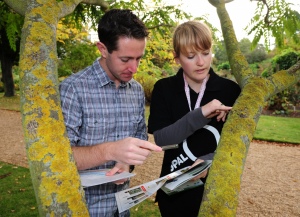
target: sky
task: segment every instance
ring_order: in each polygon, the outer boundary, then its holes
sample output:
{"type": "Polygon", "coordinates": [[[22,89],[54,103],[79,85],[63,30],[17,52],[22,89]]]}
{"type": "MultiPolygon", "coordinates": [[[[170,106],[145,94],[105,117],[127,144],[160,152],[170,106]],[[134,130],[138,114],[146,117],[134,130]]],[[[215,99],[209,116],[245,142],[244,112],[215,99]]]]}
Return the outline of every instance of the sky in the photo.
{"type": "MultiPolygon", "coordinates": [[[[251,19],[254,15],[257,3],[256,1],[244,0],[235,0],[226,4],[226,8],[232,21],[233,25],[238,41],[239,41],[243,38],[248,38],[252,41],[253,36],[248,36],[247,32],[244,29],[250,22],[251,19]]],[[[220,23],[215,7],[210,4],[207,0],[182,0],[182,9],[183,11],[191,13],[193,17],[198,17],[204,15],[207,17],[210,23],[221,31],[220,23]]],[[[286,2],[293,3],[295,6],[292,8],[300,12],[300,0],[286,0],[286,2]]],[[[163,1],[169,4],[175,4],[181,1],[179,0],[165,0],[163,1]]]]}

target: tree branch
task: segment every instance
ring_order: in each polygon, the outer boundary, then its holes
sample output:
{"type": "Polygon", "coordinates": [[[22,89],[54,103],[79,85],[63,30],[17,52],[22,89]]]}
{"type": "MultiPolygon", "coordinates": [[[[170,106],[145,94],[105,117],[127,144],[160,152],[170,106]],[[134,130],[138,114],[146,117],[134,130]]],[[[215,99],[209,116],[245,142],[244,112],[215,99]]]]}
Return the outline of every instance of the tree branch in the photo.
{"type": "Polygon", "coordinates": [[[8,0],[4,0],[5,3],[17,13],[23,16],[25,16],[25,12],[27,8],[27,1],[22,1],[8,0]]]}
{"type": "Polygon", "coordinates": [[[225,6],[226,3],[231,2],[231,0],[207,0],[215,7],[216,7],[220,22],[226,48],[227,54],[232,71],[233,74],[235,78],[239,85],[243,88],[249,78],[253,76],[253,74],[245,57],[242,53],[239,47],[239,44],[236,37],[233,26],[232,22],[226,9],[225,6]]]}
{"type": "Polygon", "coordinates": [[[287,70],[282,70],[275,73],[269,77],[268,78],[268,79],[275,88],[275,91],[271,92],[270,96],[272,96],[280,92],[297,83],[300,79],[300,61],[299,61],[287,70]]]}
{"type": "Polygon", "coordinates": [[[59,2],[59,4],[60,12],[58,16],[59,16],[59,19],[66,16],[70,14],[74,11],[78,4],[83,3],[87,4],[100,6],[102,11],[107,11],[109,7],[109,3],[104,0],[65,0],[61,2],[59,2]]]}

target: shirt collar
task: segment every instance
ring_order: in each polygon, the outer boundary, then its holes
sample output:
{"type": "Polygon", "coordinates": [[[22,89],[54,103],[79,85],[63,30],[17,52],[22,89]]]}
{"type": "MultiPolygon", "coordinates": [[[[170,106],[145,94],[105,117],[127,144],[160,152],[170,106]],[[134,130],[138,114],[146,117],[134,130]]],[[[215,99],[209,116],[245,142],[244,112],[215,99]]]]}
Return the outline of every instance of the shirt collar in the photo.
{"type": "MultiPolygon", "coordinates": [[[[99,86],[103,87],[104,86],[110,84],[114,84],[114,82],[110,79],[105,71],[102,67],[99,62],[99,58],[96,60],[95,60],[92,66],[95,74],[98,78],[99,82],[99,86]]],[[[132,78],[130,81],[126,82],[121,81],[120,87],[127,87],[128,84],[129,88],[132,84],[133,80],[132,78]]]]}

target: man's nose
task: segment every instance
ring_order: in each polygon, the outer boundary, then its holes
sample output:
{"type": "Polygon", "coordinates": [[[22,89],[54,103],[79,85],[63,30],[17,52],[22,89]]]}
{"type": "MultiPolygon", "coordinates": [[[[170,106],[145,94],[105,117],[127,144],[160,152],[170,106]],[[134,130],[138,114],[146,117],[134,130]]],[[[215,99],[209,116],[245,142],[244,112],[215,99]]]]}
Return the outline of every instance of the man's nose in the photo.
{"type": "Polygon", "coordinates": [[[136,73],[139,65],[139,61],[132,61],[129,66],[128,68],[130,72],[135,73],[136,73]]]}

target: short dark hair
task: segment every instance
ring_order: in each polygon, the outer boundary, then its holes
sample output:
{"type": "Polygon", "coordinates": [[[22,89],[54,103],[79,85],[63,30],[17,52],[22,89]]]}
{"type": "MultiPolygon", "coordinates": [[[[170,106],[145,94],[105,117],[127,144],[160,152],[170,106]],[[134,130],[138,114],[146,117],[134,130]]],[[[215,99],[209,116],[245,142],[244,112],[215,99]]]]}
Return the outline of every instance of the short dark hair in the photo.
{"type": "Polygon", "coordinates": [[[103,15],[98,24],[98,34],[99,40],[107,47],[109,54],[113,51],[118,49],[118,44],[117,43],[120,37],[124,37],[138,39],[143,39],[147,37],[149,33],[144,23],[134,14],[133,14],[131,10],[125,9],[111,9],[103,15]]]}

